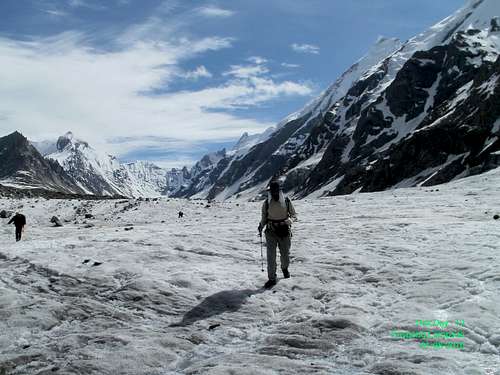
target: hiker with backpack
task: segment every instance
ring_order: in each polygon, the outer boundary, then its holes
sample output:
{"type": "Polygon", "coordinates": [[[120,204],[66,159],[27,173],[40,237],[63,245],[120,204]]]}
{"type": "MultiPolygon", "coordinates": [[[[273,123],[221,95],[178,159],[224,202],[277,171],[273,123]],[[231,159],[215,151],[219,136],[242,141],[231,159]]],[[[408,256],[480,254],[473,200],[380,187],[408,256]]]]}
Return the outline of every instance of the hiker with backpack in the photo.
{"type": "Polygon", "coordinates": [[[279,181],[273,179],[269,186],[268,198],[264,201],[262,208],[262,218],[258,228],[259,235],[262,237],[262,232],[265,226],[265,232],[267,252],[267,262],[268,280],[264,286],[267,290],[277,284],[277,278],[276,271],[277,267],[276,260],[276,248],[280,249],[281,266],[284,278],[290,278],[289,267],[289,255],[291,244],[291,229],[292,219],[296,220],[296,212],[289,198],[285,197],[279,181]]]}
{"type": "Polygon", "coordinates": [[[8,223],[9,224],[14,224],[16,229],[15,230],[16,242],[19,242],[21,239],[23,230],[26,224],[26,217],[20,213],[16,213],[11,219],[8,223]]]}

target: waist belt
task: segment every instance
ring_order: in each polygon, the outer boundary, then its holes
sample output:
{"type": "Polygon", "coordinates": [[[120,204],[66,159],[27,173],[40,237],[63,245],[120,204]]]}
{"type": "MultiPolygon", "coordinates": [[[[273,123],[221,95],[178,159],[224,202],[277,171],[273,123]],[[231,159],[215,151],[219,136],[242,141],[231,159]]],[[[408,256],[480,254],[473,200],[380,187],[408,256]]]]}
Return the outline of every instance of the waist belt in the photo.
{"type": "Polygon", "coordinates": [[[287,219],[276,220],[268,219],[268,223],[269,222],[273,224],[277,224],[281,223],[286,222],[287,219]]]}

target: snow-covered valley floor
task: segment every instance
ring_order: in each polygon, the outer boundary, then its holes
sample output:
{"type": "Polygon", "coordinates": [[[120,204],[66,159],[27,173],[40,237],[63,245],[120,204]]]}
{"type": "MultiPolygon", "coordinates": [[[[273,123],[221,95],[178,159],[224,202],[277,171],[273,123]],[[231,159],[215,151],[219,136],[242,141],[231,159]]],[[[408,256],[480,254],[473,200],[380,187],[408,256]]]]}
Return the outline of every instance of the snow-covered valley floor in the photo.
{"type": "Polygon", "coordinates": [[[13,230],[3,218],[0,224],[0,374],[304,374],[500,374],[500,221],[493,220],[493,215],[500,212],[500,170],[434,188],[409,189],[294,202],[300,218],[293,231],[291,279],[281,280],[271,292],[260,289],[266,278],[260,267],[260,241],[256,233],[261,203],[214,203],[208,208],[204,202],[175,200],[143,201],[114,201],[0,200],[0,209],[16,210],[20,204],[28,220],[25,240],[15,244],[13,230]],[[464,330],[464,350],[420,348],[417,341],[390,337],[393,330],[416,331],[415,320],[449,320],[448,331],[464,330]],[[54,215],[67,222],[60,228],[52,227],[48,220],[54,215]],[[186,215],[181,221],[176,215],[181,208],[186,215]],[[83,219],[84,212],[94,215],[94,219],[83,219]],[[455,320],[464,320],[465,328],[455,324],[455,320]]]}

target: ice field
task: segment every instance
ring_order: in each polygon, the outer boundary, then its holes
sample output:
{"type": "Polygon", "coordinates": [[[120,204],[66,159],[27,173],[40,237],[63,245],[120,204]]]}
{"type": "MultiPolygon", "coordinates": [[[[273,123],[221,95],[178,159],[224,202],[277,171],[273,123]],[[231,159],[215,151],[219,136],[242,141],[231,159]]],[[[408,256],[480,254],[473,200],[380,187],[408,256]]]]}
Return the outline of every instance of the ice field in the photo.
{"type": "Polygon", "coordinates": [[[500,374],[500,221],[492,219],[500,210],[500,169],[488,173],[437,187],[393,190],[387,192],[295,201],[299,219],[293,229],[291,279],[280,280],[275,288],[265,292],[261,287],[268,278],[261,270],[259,238],[257,234],[261,203],[236,202],[211,203],[163,198],[156,200],[91,201],[30,199],[19,201],[0,199],[0,208],[25,213],[28,221],[24,241],[15,244],[13,226],[6,226],[8,219],[0,219],[0,374],[119,374],[140,375],[193,374],[423,374],[500,374]],[[463,331],[464,350],[421,348],[417,339],[404,339],[391,336],[391,331],[417,331],[416,320],[450,321],[447,331],[463,331]],[[48,220],[55,214],[65,225],[56,229],[48,220]],[[180,209],[186,214],[182,220],[176,217],[180,209]],[[454,321],[464,321],[463,328],[454,321]]]}

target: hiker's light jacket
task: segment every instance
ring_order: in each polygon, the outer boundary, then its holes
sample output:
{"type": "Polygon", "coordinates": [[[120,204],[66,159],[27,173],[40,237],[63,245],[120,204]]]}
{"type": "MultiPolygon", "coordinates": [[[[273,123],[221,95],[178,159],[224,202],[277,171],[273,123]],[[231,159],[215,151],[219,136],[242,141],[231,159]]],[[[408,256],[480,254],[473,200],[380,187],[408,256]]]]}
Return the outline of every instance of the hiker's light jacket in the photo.
{"type": "Polygon", "coordinates": [[[262,211],[262,216],[260,226],[262,228],[270,221],[286,221],[289,226],[293,222],[289,219],[297,220],[297,215],[291,200],[289,200],[288,207],[287,206],[286,200],[282,192],[280,192],[280,197],[279,201],[275,201],[269,194],[267,200],[263,202],[262,211]]]}

